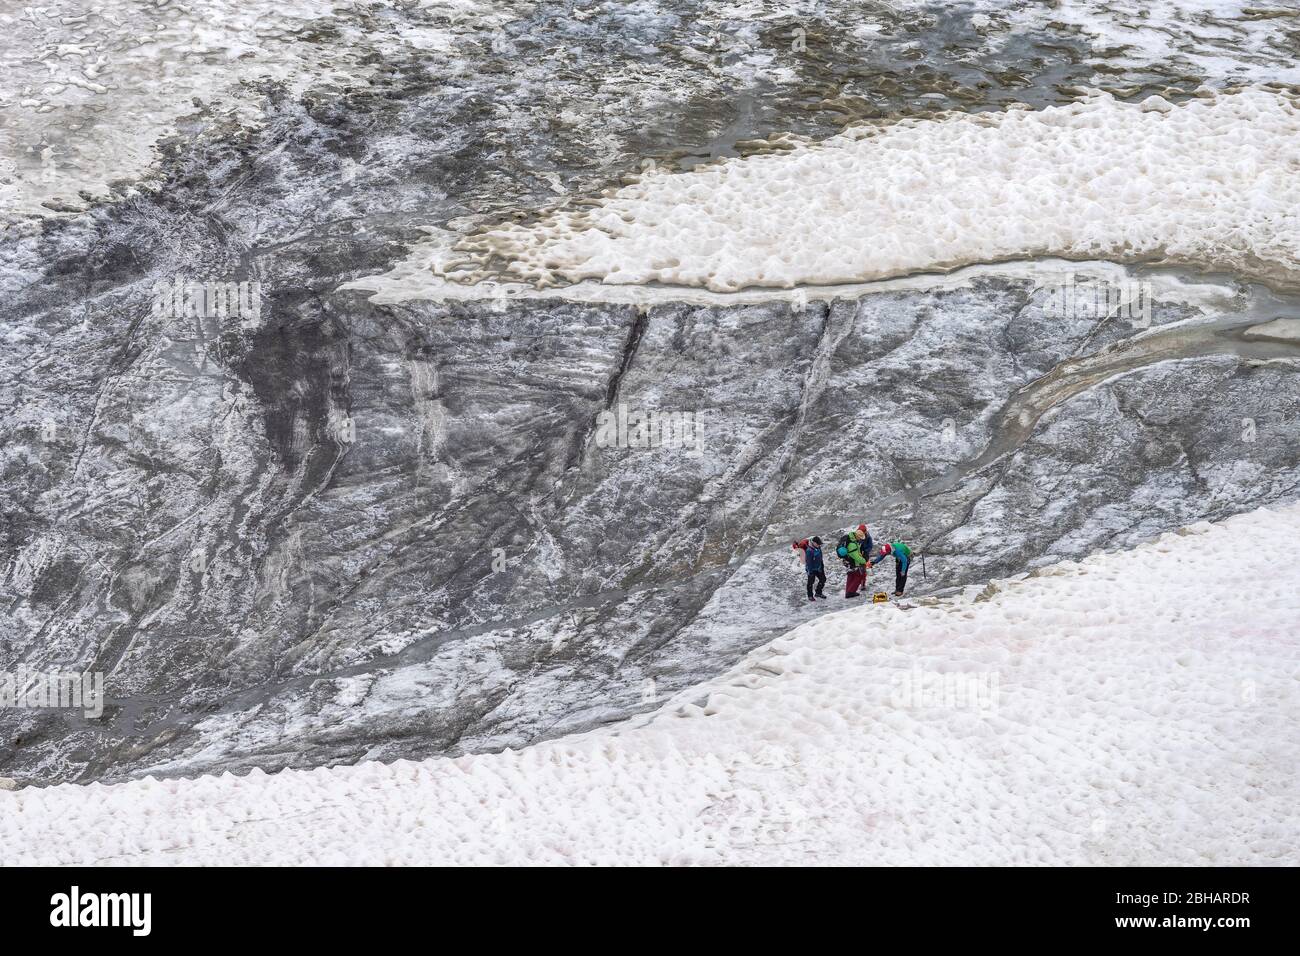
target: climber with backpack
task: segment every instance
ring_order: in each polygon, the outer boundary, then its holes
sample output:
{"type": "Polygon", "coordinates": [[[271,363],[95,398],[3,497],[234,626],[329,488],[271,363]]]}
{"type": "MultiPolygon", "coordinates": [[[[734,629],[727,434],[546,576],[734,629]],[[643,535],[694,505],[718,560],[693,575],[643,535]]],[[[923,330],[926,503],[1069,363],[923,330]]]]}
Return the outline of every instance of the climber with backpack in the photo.
{"type": "Polygon", "coordinates": [[[819,537],[815,536],[809,539],[794,542],[793,546],[794,550],[803,550],[806,575],[807,575],[806,588],[809,602],[815,603],[817,598],[826,599],[823,591],[826,581],[822,549],[822,541],[819,537]],[[814,582],[816,586],[814,591],[814,582]]]}
{"type": "Polygon", "coordinates": [[[895,571],[895,596],[903,597],[908,572],[913,554],[909,546],[900,540],[896,540],[882,545],[879,555],[871,559],[870,565],[873,567],[887,556],[893,556],[896,562],[895,571]]]}
{"type": "Polygon", "coordinates": [[[857,529],[851,530],[840,538],[836,553],[842,560],[847,571],[845,599],[849,599],[860,596],[860,590],[865,583],[868,569],[868,559],[872,546],[872,540],[865,524],[860,524],[857,529]]]}

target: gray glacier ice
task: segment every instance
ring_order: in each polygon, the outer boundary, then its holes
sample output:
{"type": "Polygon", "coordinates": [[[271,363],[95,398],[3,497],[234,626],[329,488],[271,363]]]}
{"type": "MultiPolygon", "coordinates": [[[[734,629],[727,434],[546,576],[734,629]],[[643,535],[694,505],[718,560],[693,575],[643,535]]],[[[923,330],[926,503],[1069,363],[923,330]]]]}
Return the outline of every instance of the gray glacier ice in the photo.
{"type": "MultiPolygon", "coordinates": [[[[703,305],[671,300],[645,306],[548,299],[378,304],[345,283],[389,270],[434,226],[466,230],[619,184],[650,160],[673,167],[779,147],[776,135],[826,136],[850,122],[1070,101],[1084,85],[1177,98],[1218,82],[1206,50],[1100,71],[1088,37],[1050,21],[990,42],[968,8],[932,6],[920,19],[873,7],[879,31],[843,30],[863,5],[816,4],[803,15],[745,19],[675,0],[658,4],[524,4],[488,28],[421,5],[352,4],[284,42],[345,45],[363,77],[344,85],[245,80],[258,123],[198,104],[163,142],[148,181],[46,202],[50,217],[9,222],[0,238],[0,549],[0,670],[103,672],[108,700],[101,718],[74,711],[0,709],[0,775],[35,784],[294,767],[513,748],[648,712],[810,616],[843,608],[842,572],[828,560],[830,601],[809,607],[791,540],[867,521],[877,536],[903,536],[927,557],[910,575],[910,597],[981,590],[989,579],[1148,539],[1168,529],[1296,498],[1300,485],[1300,342],[1291,331],[1300,299],[1232,276],[1196,276],[1154,264],[1115,266],[1130,281],[1218,290],[1211,304],[1156,297],[1149,330],[1121,317],[1056,315],[1032,274],[1013,270],[820,299],[703,305]],[[641,412],[684,414],[693,427],[682,447],[608,447],[601,424],[641,412]],[[176,281],[236,283],[224,308],[181,309],[167,292],[176,281]],[[452,47],[402,45],[416,27],[456,28],[452,47]],[[794,30],[823,55],[792,55],[794,30]]],[[[1282,55],[1270,39],[1240,62],[1265,71],[1282,55]]],[[[1231,577],[1206,554],[1207,582],[1231,588],[1231,577]]],[[[893,589],[888,560],[873,573],[870,590],[893,589]]]]}

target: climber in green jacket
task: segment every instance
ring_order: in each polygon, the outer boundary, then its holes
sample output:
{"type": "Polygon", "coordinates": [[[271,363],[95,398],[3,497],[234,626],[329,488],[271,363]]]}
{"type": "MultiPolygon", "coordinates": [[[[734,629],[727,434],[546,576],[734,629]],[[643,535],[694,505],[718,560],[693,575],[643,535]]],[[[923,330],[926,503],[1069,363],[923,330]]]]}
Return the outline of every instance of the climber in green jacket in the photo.
{"type": "Polygon", "coordinates": [[[846,571],[846,599],[860,596],[860,590],[866,582],[869,555],[872,547],[872,539],[865,523],[841,536],[836,553],[843,561],[846,571]]]}

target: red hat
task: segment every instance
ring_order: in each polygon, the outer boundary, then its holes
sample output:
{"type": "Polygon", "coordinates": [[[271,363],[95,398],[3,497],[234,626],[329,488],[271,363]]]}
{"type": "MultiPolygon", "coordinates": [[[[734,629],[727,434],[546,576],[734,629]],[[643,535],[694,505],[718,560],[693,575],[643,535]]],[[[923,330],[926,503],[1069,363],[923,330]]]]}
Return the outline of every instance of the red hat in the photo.
{"type": "Polygon", "coordinates": [[[867,527],[864,522],[858,526],[857,530],[865,533],[867,531],[867,527]]]}
{"type": "Polygon", "coordinates": [[[892,548],[890,544],[886,544],[881,547],[881,555],[888,555],[892,553],[892,548]]]}

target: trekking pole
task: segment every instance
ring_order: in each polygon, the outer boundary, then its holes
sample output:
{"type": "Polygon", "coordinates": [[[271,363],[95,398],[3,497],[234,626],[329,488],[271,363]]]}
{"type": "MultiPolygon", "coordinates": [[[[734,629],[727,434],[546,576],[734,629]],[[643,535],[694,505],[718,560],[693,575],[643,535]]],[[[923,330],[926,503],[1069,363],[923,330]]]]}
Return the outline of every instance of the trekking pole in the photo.
{"type": "Polygon", "coordinates": [[[925,554],[922,552],[921,557],[923,572],[923,580],[928,580],[928,576],[926,570],[925,558],[925,554]]]}

